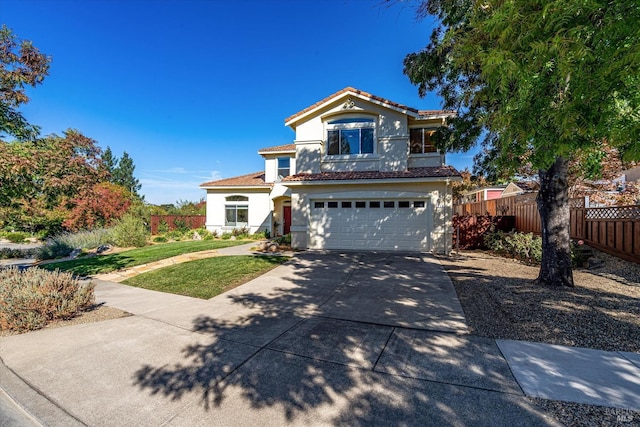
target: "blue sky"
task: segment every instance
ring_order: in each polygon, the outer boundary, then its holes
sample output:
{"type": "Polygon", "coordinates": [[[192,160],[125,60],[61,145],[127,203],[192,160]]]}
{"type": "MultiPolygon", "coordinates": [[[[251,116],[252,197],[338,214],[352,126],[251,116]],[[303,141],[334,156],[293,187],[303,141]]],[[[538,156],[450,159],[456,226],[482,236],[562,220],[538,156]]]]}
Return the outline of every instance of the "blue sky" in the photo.
{"type": "MultiPolygon", "coordinates": [[[[259,171],[264,165],[257,149],[293,142],[295,132],[284,126],[284,119],[348,85],[400,103],[424,110],[442,107],[436,96],[418,97],[417,90],[402,73],[403,56],[426,46],[433,20],[416,21],[414,3],[402,0],[386,6],[382,0],[263,1],[165,0],[0,0],[0,19],[22,39],[31,40],[35,46],[53,58],[50,73],[42,85],[29,91],[31,102],[20,109],[30,122],[41,126],[43,134],[59,133],[71,127],[98,141],[100,148],[110,147],[118,157],[126,150],[133,159],[146,201],[157,204],[204,198],[199,183],[259,171]]],[[[448,154],[447,162],[460,169],[472,165],[472,154],[448,154]]]]}

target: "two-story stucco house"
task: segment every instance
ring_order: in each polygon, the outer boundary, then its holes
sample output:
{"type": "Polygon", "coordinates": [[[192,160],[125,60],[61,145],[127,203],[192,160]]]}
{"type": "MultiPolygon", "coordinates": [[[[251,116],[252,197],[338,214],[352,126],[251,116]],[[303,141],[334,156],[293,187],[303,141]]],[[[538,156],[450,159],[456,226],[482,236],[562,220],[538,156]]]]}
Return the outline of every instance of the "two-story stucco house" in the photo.
{"type": "Polygon", "coordinates": [[[252,174],[205,183],[200,186],[207,191],[207,228],[221,232],[245,226],[252,232],[267,229],[272,235],[291,233],[292,246],[302,249],[379,250],[448,252],[451,248],[452,182],[462,178],[454,168],[445,165],[445,158],[431,143],[430,134],[452,114],[441,110],[422,111],[349,87],[338,92],[285,119],[285,124],[295,130],[296,136],[293,144],[260,149],[258,153],[265,159],[265,170],[252,174]]]}

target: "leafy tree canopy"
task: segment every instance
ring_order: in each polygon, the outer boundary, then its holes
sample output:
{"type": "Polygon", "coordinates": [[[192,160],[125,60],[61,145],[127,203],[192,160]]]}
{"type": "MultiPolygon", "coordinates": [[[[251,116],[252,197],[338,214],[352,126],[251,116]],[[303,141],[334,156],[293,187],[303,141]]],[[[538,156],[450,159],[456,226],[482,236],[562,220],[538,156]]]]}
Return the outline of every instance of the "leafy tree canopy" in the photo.
{"type": "Polygon", "coordinates": [[[2,184],[0,191],[0,227],[8,226],[33,231],[44,229],[55,229],[64,220],[69,202],[80,193],[87,192],[96,184],[105,180],[105,174],[99,169],[100,161],[100,151],[95,141],[74,130],[67,130],[63,136],[51,135],[41,139],[19,142],[10,142],[0,141],[0,180],[2,184]]]}
{"type": "MultiPolygon", "coordinates": [[[[406,56],[404,72],[418,87],[421,95],[434,90],[444,99],[443,108],[457,111],[457,117],[435,134],[435,140],[440,149],[467,151],[479,141],[483,147],[475,166],[490,179],[500,176],[513,176],[524,164],[538,171],[540,186],[537,201],[542,223],[543,257],[538,283],[573,286],[570,253],[568,193],[569,166],[572,161],[595,159],[600,156],[604,139],[626,161],[640,158],[640,3],[629,1],[612,2],[607,0],[500,0],[479,2],[471,0],[425,0],[421,7],[421,13],[435,16],[440,20],[425,50],[406,56]]],[[[598,163],[591,161],[589,167],[598,163]]]]}
{"type": "Polygon", "coordinates": [[[480,139],[483,146],[476,165],[490,177],[516,174],[520,165],[528,163],[535,169],[548,169],[559,157],[570,159],[600,152],[603,138],[618,149],[624,160],[640,159],[640,42],[640,4],[636,2],[611,2],[603,0],[507,1],[480,2],[451,0],[428,0],[422,4],[422,13],[436,15],[441,23],[432,33],[429,45],[422,51],[405,57],[405,72],[413,83],[418,84],[420,94],[435,90],[444,100],[444,108],[457,111],[459,115],[435,137],[441,147],[450,150],[468,150],[480,139]]]}
{"type": "Polygon", "coordinates": [[[20,105],[27,103],[29,99],[26,93],[26,86],[35,86],[42,83],[48,72],[51,58],[42,53],[28,41],[19,40],[4,24],[0,30],[0,139],[7,135],[20,139],[27,139],[36,137],[39,131],[38,127],[30,124],[17,109],[20,105]]]}

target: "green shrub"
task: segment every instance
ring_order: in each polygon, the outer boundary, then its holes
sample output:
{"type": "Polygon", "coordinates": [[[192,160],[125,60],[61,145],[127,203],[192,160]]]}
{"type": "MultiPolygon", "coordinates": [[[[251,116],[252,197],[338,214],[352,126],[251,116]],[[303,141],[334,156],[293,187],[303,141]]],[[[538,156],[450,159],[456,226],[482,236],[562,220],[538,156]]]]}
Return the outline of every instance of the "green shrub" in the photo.
{"type": "Polygon", "coordinates": [[[114,242],[117,246],[124,247],[129,247],[133,246],[138,247],[142,247],[146,245],[149,237],[149,233],[144,222],[141,218],[126,213],[116,224],[111,231],[114,242]]]}
{"type": "Polygon", "coordinates": [[[158,226],[157,230],[159,234],[163,234],[168,232],[169,231],[169,227],[165,219],[161,219],[158,224],[158,226]]]}
{"type": "Polygon", "coordinates": [[[93,304],[94,300],[94,284],[82,284],[69,273],[51,272],[37,268],[30,268],[21,272],[16,267],[0,270],[0,329],[7,330],[24,331],[42,328],[47,322],[57,319],[69,319],[93,304]]]}
{"type": "Polygon", "coordinates": [[[540,263],[542,256],[542,238],[531,233],[509,232],[495,231],[486,234],[484,237],[484,243],[489,249],[497,254],[512,257],[530,263],[540,263]]]}
{"type": "Polygon", "coordinates": [[[74,249],[82,249],[84,250],[97,248],[102,245],[115,243],[110,229],[98,228],[100,229],[86,230],[73,233],[62,233],[49,238],[45,241],[44,245],[37,250],[36,254],[36,258],[42,260],[59,258],[68,256],[74,249]]]}
{"type": "Polygon", "coordinates": [[[270,234],[268,230],[264,230],[252,234],[249,237],[254,240],[258,240],[269,239],[270,235],[270,234]]]}
{"type": "Polygon", "coordinates": [[[39,248],[36,253],[36,259],[41,260],[55,259],[68,256],[75,249],[66,242],[62,240],[58,240],[54,238],[51,238],[46,240],[44,245],[39,248]]]}
{"type": "Polygon", "coordinates": [[[193,231],[191,232],[197,232],[203,239],[211,234],[211,232],[204,227],[200,227],[196,229],[191,230],[193,231]]]}
{"type": "Polygon", "coordinates": [[[246,227],[243,227],[239,228],[234,228],[231,232],[232,236],[237,237],[235,238],[245,239],[249,237],[249,229],[246,227]]]}
{"type": "MultiPolygon", "coordinates": [[[[495,231],[486,234],[484,237],[484,242],[488,249],[497,254],[514,258],[533,264],[539,264],[542,259],[542,241],[541,237],[531,233],[509,232],[495,231]]],[[[575,266],[582,266],[588,257],[589,249],[585,250],[583,243],[581,244],[571,241],[571,250],[572,264],[575,266]]]]}
{"type": "Polygon", "coordinates": [[[168,239],[166,237],[162,236],[157,236],[153,238],[153,242],[158,243],[164,243],[168,241],[168,239]]]}
{"type": "Polygon", "coordinates": [[[173,222],[173,223],[175,230],[181,231],[183,234],[191,229],[189,225],[184,218],[176,218],[173,222]]]}
{"type": "Polygon", "coordinates": [[[172,240],[178,241],[183,239],[184,237],[184,232],[176,229],[176,230],[169,231],[166,235],[167,239],[172,240]]]}
{"type": "Polygon", "coordinates": [[[26,258],[30,258],[35,255],[37,249],[18,249],[4,248],[0,248],[0,259],[7,259],[26,258]]]}
{"type": "Polygon", "coordinates": [[[204,236],[202,240],[205,241],[214,240],[214,236],[210,234],[209,234],[205,236],[204,236]]]}
{"type": "Polygon", "coordinates": [[[291,244],[291,234],[289,233],[275,239],[276,243],[280,244],[289,245],[291,244]]]}
{"type": "Polygon", "coordinates": [[[232,233],[226,232],[222,234],[221,237],[222,240],[228,240],[232,237],[232,233]]]}
{"type": "Polygon", "coordinates": [[[592,250],[589,246],[585,245],[584,240],[573,241],[572,239],[571,244],[572,265],[579,267],[584,266],[587,262],[589,257],[591,256],[592,250]]]}
{"type": "Polygon", "coordinates": [[[25,240],[29,235],[28,233],[22,232],[10,232],[5,234],[5,238],[11,242],[14,243],[23,243],[25,240]]]}

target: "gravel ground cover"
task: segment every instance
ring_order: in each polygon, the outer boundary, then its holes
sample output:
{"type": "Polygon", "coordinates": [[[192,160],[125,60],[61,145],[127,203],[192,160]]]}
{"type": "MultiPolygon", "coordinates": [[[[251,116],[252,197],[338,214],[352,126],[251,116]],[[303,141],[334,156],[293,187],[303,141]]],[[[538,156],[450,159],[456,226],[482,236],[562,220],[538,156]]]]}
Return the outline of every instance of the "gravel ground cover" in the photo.
{"type": "MultiPolygon", "coordinates": [[[[558,289],[534,285],[532,281],[537,277],[539,267],[526,265],[510,259],[498,257],[482,251],[467,251],[447,257],[439,258],[454,284],[472,334],[495,339],[511,339],[590,348],[603,350],[640,352],[640,265],[622,260],[597,251],[589,262],[593,267],[574,270],[575,288],[558,289]]],[[[640,426],[640,412],[540,399],[531,399],[534,403],[552,414],[562,423],[569,426],[640,426]]]]}

